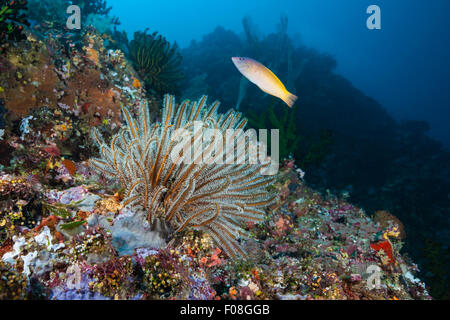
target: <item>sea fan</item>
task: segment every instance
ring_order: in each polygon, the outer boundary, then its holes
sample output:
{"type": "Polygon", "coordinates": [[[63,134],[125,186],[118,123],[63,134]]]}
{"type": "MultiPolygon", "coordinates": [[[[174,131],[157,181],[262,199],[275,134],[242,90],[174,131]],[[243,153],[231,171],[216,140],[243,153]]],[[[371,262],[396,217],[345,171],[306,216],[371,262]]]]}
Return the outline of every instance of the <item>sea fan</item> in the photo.
{"type": "Polygon", "coordinates": [[[151,123],[147,105],[141,107],[139,120],[134,119],[128,109],[122,108],[126,124],[107,146],[97,130],[93,129],[93,136],[99,147],[102,159],[91,159],[89,162],[92,168],[111,178],[118,178],[125,189],[124,206],[139,206],[144,209],[151,226],[163,224],[174,232],[180,232],[188,228],[202,230],[211,235],[217,244],[231,257],[244,256],[244,252],[239,242],[239,238],[248,236],[242,227],[245,222],[262,222],[265,214],[264,208],[275,201],[275,196],[267,190],[274,180],[274,176],[262,174],[264,170],[270,167],[270,157],[258,162],[250,161],[249,153],[237,153],[238,147],[244,144],[246,152],[254,146],[245,136],[243,129],[248,121],[239,113],[231,110],[224,114],[217,114],[219,102],[213,103],[209,108],[206,104],[206,95],[192,104],[188,99],[176,106],[174,96],[166,95],[164,101],[163,117],[161,123],[151,123]],[[189,153],[180,150],[188,150],[191,145],[202,148],[201,162],[195,153],[193,161],[188,160],[189,153]],[[215,136],[207,137],[208,129],[215,129],[224,134],[220,139],[215,136]],[[231,159],[225,156],[233,156],[235,162],[221,161],[217,159],[231,159]],[[190,133],[190,138],[186,140],[186,133],[190,133]],[[225,132],[234,132],[228,136],[225,132]],[[216,143],[222,139],[222,144],[216,143]]]}

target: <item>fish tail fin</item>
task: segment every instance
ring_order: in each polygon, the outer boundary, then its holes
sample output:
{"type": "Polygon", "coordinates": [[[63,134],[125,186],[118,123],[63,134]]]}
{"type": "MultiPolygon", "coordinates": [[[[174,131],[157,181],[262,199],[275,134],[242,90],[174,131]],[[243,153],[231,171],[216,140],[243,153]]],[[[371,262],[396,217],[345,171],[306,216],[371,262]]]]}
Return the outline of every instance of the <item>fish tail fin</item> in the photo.
{"type": "Polygon", "coordinates": [[[288,92],[287,92],[283,99],[282,100],[291,108],[292,108],[298,98],[298,97],[288,92]]]}

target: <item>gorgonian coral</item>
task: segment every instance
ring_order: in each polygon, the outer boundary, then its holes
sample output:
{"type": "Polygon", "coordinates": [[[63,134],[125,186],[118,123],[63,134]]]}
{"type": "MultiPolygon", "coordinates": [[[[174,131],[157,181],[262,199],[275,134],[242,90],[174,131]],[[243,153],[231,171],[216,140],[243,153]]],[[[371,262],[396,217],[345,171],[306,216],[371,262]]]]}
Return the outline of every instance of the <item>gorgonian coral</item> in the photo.
{"type": "Polygon", "coordinates": [[[261,144],[247,139],[247,133],[242,130],[248,121],[232,109],[225,114],[217,114],[219,102],[206,106],[206,95],[197,102],[186,101],[176,106],[174,97],[167,95],[164,101],[163,117],[161,123],[151,123],[147,106],[142,106],[138,120],[134,119],[126,108],[123,109],[126,125],[112,139],[108,146],[95,128],[92,135],[99,147],[102,158],[89,160],[91,167],[111,178],[118,178],[125,190],[124,205],[134,207],[139,206],[145,210],[148,221],[153,226],[166,226],[174,232],[180,232],[188,228],[202,230],[209,234],[226,253],[233,257],[244,255],[239,239],[248,235],[242,228],[244,222],[261,222],[265,215],[264,208],[272,203],[276,199],[267,189],[274,181],[274,177],[263,173],[271,164],[270,158],[258,155],[259,161],[252,161],[250,149],[261,144]],[[212,128],[216,134],[210,134],[212,128]]]}
{"type": "Polygon", "coordinates": [[[178,83],[183,77],[180,67],[182,58],[180,53],[176,44],[172,45],[162,36],[155,32],[151,34],[147,34],[147,29],[143,32],[135,32],[133,40],[129,42],[128,49],[130,58],[133,62],[133,64],[139,74],[144,80],[148,88],[159,93],[163,93],[168,92],[173,93],[177,88],[178,83]]]}

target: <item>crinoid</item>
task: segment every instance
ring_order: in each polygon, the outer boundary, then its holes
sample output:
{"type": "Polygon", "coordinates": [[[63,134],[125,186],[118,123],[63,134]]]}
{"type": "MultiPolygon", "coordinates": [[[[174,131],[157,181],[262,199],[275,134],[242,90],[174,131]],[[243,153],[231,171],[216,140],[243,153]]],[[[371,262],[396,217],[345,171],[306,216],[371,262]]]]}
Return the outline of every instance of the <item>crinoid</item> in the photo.
{"type": "Polygon", "coordinates": [[[145,82],[147,88],[162,94],[167,92],[172,93],[177,92],[179,81],[184,78],[180,66],[182,59],[179,49],[176,43],[172,45],[161,35],[158,35],[158,32],[149,33],[147,28],[144,32],[138,31],[134,33],[134,39],[130,41],[128,46],[129,56],[137,72],[145,82]]]}
{"type": "Polygon", "coordinates": [[[139,121],[133,118],[128,109],[122,108],[126,124],[107,146],[97,130],[93,130],[93,136],[98,144],[102,159],[90,159],[90,165],[107,177],[118,178],[125,189],[124,206],[139,206],[144,209],[151,226],[164,224],[174,232],[180,232],[188,228],[202,230],[211,235],[218,245],[231,257],[244,256],[244,252],[239,242],[240,238],[248,235],[242,228],[244,222],[262,222],[265,214],[264,208],[272,203],[277,198],[266,189],[274,182],[275,177],[263,173],[271,164],[270,158],[257,154],[260,160],[252,162],[248,152],[239,152],[244,145],[246,151],[263,143],[248,140],[248,132],[242,131],[248,121],[239,113],[231,110],[224,114],[217,114],[219,102],[206,106],[206,95],[196,102],[185,101],[177,106],[173,96],[165,95],[162,123],[151,123],[147,106],[143,105],[140,111],[139,121]],[[210,134],[208,129],[214,129],[215,134],[210,134]]]}

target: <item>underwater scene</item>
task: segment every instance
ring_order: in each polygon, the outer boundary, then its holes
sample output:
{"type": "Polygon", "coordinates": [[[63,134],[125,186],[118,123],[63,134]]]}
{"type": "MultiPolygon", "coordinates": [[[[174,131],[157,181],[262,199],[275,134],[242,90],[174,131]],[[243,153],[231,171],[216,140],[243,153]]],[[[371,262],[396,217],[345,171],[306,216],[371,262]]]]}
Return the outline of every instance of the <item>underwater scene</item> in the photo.
{"type": "MultiPolygon", "coordinates": [[[[449,0],[422,1],[266,0],[255,1],[157,0],[0,0],[0,300],[446,300],[450,298],[450,125],[450,29],[448,25],[449,0]]],[[[185,310],[188,315],[202,310],[185,310]]]]}

